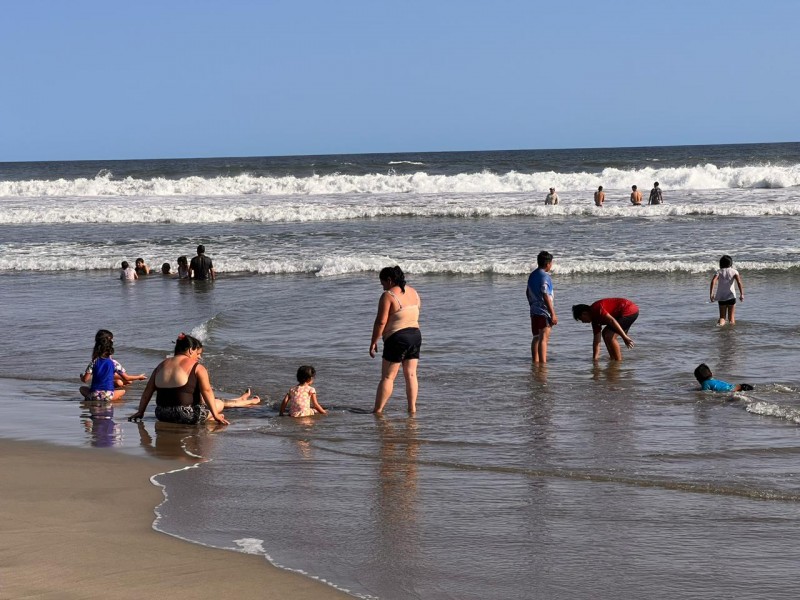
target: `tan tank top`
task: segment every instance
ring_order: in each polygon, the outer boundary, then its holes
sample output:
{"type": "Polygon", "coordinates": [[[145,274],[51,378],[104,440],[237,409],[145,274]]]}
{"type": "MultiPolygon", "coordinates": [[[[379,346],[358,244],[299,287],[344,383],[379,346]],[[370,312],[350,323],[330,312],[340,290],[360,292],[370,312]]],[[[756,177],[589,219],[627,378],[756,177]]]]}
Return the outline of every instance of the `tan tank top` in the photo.
{"type": "Polygon", "coordinates": [[[389,289],[385,291],[396,301],[399,308],[394,312],[390,314],[383,332],[382,337],[386,341],[392,334],[400,330],[408,328],[419,328],[419,318],[420,310],[419,295],[417,294],[417,302],[413,304],[403,305],[399,297],[389,289]]]}

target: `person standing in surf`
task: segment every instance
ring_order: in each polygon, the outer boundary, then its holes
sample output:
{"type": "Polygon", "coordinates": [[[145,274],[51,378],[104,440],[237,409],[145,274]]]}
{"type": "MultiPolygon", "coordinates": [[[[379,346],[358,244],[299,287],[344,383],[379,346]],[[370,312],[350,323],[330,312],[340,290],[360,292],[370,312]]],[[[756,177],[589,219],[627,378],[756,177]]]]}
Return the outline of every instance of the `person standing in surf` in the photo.
{"type": "Polygon", "coordinates": [[[551,187],[545,199],[545,205],[559,205],[559,198],[556,192],[554,187],[551,187]]]}
{"type": "Polygon", "coordinates": [[[659,185],[659,182],[654,182],[654,183],[649,196],[648,205],[659,205],[663,203],[663,198],[662,191],[659,185]]]}
{"type": "Polygon", "coordinates": [[[627,334],[629,329],[639,316],[639,309],[636,304],[625,298],[607,298],[596,301],[591,305],[581,304],[573,305],[572,310],[574,319],[586,323],[591,323],[593,331],[593,360],[599,360],[601,338],[605,343],[612,360],[621,361],[622,355],[620,347],[615,337],[620,336],[628,348],[634,348],[634,342],[627,334]]]}
{"type": "Polygon", "coordinates": [[[374,358],[377,353],[379,339],[383,338],[382,370],[381,377],[377,390],[373,413],[381,414],[392,393],[395,379],[402,364],[409,413],[415,413],[418,390],[417,369],[422,339],[418,321],[421,307],[421,300],[417,291],[406,283],[404,273],[399,266],[383,268],[379,274],[379,279],[384,291],[381,296],[373,328],[369,351],[370,356],[374,358]]]}
{"type": "Polygon", "coordinates": [[[642,202],[642,193],[638,190],[637,185],[632,185],[632,192],[630,198],[632,205],[637,206],[641,206],[642,202]]]}
{"type": "Polygon", "coordinates": [[[552,281],[549,271],[551,270],[553,257],[549,252],[543,251],[537,255],[537,268],[529,276],[526,290],[526,294],[530,307],[530,312],[532,339],[531,348],[533,363],[547,363],[547,349],[552,327],[558,323],[553,301],[554,293],[552,281]]]}
{"type": "Polygon", "coordinates": [[[734,284],[738,287],[740,300],[744,301],[743,285],[741,277],[737,269],[733,268],[733,259],[728,255],[724,255],[720,258],[719,265],[719,269],[711,279],[709,293],[711,302],[718,301],[719,313],[718,325],[721,326],[725,325],[726,321],[731,325],[735,324],[735,315],[736,293],[734,288],[734,284]]]}
{"type": "Polygon", "coordinates": [[[597,191],[594,194],[594,202],[597,207],[603,207],[605,199],[605,194],[603,190],[603,186],[599,186],[597,191]]]}
{"type": "Polygon", "coordinates": [[[197,246],[197,256],[193,257],[190,263],[189,269],[191,278],[195,280],[215,280],[215,272],[211,258],[210,258],[205,255],[205,248],[203,244],[197,246]]]}

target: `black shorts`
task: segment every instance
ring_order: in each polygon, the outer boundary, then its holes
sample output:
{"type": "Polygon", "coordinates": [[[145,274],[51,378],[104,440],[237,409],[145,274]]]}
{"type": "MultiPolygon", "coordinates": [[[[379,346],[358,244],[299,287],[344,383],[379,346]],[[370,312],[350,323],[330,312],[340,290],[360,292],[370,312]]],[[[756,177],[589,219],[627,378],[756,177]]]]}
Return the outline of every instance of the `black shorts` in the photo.
{"type": "Polygon", "coordinates": [[[623,331],[627,334],[630,328],[637,319],[639,315],[638,311],[631,315],[624,316],[617,320],[619,324],[623,331]]]}
{"type": "Polygon", "coordinates": [[[170,406],[164,407],[156,406],[155,413],[157,420],[170,423],[191,425],[205,422],[210,417],[210,411],[205,404],[199,404],[188,406],[170,406]]]}
{"type": "Polygon", "coordinates": [[[391,335],[384,343],[382,358],[388,362],[399,363],[409,359],[418,359],[422,341],[421,332],[419,328],[413,327],[399,330],[391,335]]]}
{"type": "Polygon", "coordinates": [[[736,304],[736,297],[727,300],[717,302],[721,306],[732,306],[736,304]]]}

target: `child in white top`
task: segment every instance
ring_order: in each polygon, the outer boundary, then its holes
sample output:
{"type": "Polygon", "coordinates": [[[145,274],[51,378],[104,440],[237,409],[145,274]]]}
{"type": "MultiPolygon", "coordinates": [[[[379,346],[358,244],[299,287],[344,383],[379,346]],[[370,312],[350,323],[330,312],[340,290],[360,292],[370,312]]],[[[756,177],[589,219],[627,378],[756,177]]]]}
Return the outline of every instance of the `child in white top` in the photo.
{"type": "Polygon", "coordinates": [[[138,276],[135,270],[131,267],[127,261],[122,261],[121,266],[120,274],[119,278],[123,281],[132,281],[138,279],[138,276]]]}
{"type": "Polygon", "coordinates": [[[710,302],[717,301],[719,306],[719,316],[718,325],[721,326],[725,324],[726,320],[731,324],[735,324],[735,314],[736,294],[734,288],[734,284],[738,285],[740,301],[744,301],[742,279],[738,271],[732,266],[733,262],[729,255],[723,255],[719,262],[720,268],[712,278],[710,285],[710,302]]]}
{"type": "Polygon", "coordinates": [[[298,368],[297,375],[298,385],[291,388],[284,398],[280,407],[279,416],[283,416],[288,404],[289,416],[294,417],[301,417],[312,416],[318,414],[327,414],[327,411],[318,403],[317,399],[316,390],[312,386],[315,376],[315,370],[313,366],[302,366],[298,368]]]}

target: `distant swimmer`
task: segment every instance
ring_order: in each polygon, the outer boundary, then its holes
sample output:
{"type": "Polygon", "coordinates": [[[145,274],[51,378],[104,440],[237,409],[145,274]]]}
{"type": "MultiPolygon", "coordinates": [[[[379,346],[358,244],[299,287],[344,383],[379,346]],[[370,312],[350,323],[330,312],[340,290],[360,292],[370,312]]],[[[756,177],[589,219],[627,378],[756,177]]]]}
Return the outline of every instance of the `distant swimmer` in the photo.
{"type": "Polygon", "coordinates": [[[135,270],[137,275],[141,276],[150,274],[150,269],[145,263],[144,258],[137,258],[135,261],[135,270]]]}
{"type": "Polygon", "coordinates": [[[603,190],[603,186],[599,186],[597,191],[594,194],[594,201],[596,206],[601,207],[604,205],[605,198],[605,194],[603,190]]]}
{"type": "Polygon", "coordinates": [[[632,192],[630,198],[632,204],[636,206],[642,206],[642,193],[638,189],[636,185],[632,185],[632,192]]]}
{"type": "Polygon", "coordinates": [[[203,244],[197,246],[197,255],[191,259],[189,269],[191,278],[195,280],[215,280],[215,272],[211,258],[207,257],[205,254],[205,248],[203,244]]]}
{"type": "Polygon", "coordinates": [[[559,205],[559,198],[556,192],[554,187],[549,188],[549,192],[546,197],[545,201],[545,205],[559,205]]]}
{"type": "Polygon", "coordinates": [[[586,323],[591,323],[593,331],[593,360],[599,360],[601,337],[605,343],[612,360],[621,361],[622,355],[620,347],[616,339],[618,334],[628,348],[634,348],[634,341],[626,334],[639,315],[639,309],[636,304],[626,298],[605,298],[595,302],[591,305],[581,304],[573,305],[572,310],[574,319],[586,323]]]}
{"type": "Polygon", "coordinates": [[[126,261],[122,261],[120,273],[119,278],[124,281],[132,281],[138,279],[138,276],[134,268],[130,267],[129,263],[126,261]]]}
{"type": "Polygon", "coordinates": [[[654,182],[653,187],[650,193],[648,203],[650,205],[658,205],[663,203],[663,197],[661,188],[659,186],[659,182],[654,182]]]}

